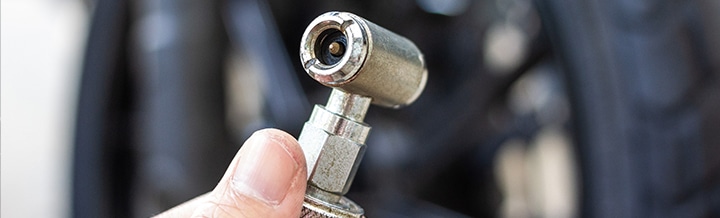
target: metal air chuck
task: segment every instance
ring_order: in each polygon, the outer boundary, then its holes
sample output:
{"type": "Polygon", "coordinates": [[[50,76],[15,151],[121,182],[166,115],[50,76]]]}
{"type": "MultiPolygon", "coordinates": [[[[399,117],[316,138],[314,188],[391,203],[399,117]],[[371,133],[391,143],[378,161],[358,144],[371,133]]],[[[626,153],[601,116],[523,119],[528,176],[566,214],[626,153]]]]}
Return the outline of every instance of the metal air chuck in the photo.
{"type": "Polygon", "coordinates": [[[366,147],[365,142],[371,128],[363,120],[371,103],[383,107],[399,108],[410,104],[417,99],[426,84],[427,72],[423,56],[417,47],[409,40],[351,13],[341,12],[329,12],[321,15],[311,22],[302,36],[300,52],[301,61],[308,75],[322,84],[333,88],[326,106],[316,105],[309,119],[305,124],[299,138],[307,163],[308,185],[302,210],[301,217],[364,217],[364,211],[360,206],[343,196],[348,192],[366,147]]]}

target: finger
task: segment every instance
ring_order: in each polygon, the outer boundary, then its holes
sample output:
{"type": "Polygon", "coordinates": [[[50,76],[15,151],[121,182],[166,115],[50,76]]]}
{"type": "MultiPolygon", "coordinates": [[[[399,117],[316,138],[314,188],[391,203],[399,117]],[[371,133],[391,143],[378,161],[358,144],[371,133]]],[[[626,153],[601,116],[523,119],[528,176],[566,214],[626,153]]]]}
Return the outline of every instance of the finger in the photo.
{"type": "Polygon", "coordinates": [[[208,197],[210,193],[207,193],[196,197],[193,199],[176,206],[158,215],[154,216],[156,218],[161,218],[182,217],[190,217],[197,208],[207,202],[208,197]]]}
{"type": "Polygon", "coordinates": [[[206,201],[195,209],[192,217],[299,217],[306,186],[306,169],[304,155],[296,139],[282,131],[274,129],[265,129],[254,133],[246,142],[236,156],[217,187],[206,197],[206,201]]]}
{"type": "Polygon", "coordinates": [[[259,130],[249,138],[232,161],[228,169],[216,188],[211,192],[198,197],[175,207],[155,217],[299,217],[306,186],[306,172],[304,156],[301,149],[294,138],[285,132],[274,129],[259,130]]]}

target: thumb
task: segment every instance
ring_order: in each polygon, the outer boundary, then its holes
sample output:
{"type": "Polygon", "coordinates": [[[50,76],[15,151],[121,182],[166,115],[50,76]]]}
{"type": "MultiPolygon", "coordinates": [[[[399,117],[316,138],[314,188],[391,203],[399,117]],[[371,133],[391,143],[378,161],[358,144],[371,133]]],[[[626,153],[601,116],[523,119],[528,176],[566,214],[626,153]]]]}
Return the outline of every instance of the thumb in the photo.
{"type": "Polygon", "coordinates": [[[237,154],[223,177],[215,189],[211,192],[181,205],[159,216],[185,214],[194,217],[299,217],[306,187],[306,162],[302,151],[297,141],[291,135],[276,129],[265,129],[256,132],[248,139],[237,154]]]}
{"type": "Polygon", "coordinates": [[[299,217],[306,187],[306,169],[304,155],[297,141],[290,135],[282,131],[274,129],[265,129],[254,133],[246,142],[238,153],[219,184],[208,197],[208,202],[198,207],[193,214],[193,217],[299,217]]]}

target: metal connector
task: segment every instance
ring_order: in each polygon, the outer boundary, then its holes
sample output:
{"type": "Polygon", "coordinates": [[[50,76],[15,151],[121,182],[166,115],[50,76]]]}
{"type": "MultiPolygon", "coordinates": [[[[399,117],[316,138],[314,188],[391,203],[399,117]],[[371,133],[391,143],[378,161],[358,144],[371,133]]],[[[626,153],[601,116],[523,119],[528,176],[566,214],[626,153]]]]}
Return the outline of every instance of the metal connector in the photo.
{"type": "Polygon", "coordinates": [[[328,12],[313,20],[304,33],[301,42],[300,57],[305,69],[310,76],[324,85],[342,90],[346,92],[371,97],[374,104],[386,107],[397,108],[408,105],[415,101],[424,88],[427,78],[427,72],[422,54],[418,48],[409,40],[360,17],[351,13],[339,12],[328,12]],[[336,44],[346,51],[332,53],[336,44]]]}
{"type": "Polygon", "coordinates": [[[300,52],[301,60],[309,76],[333,90],[326,105],[316,105],[309,119],[305,124],[299,138],[307,163],[308,186],[302,213],[302,217],[364,217],[363,208],[343,196],[348,192],[366,148],[365,142],[371,128],[363,121],[370,104],[394,108],[399,108],[410,104],[417,99],[424,88],[427,78],[427,72],[422,55],[417,47],[410,41],[358,16],[343,12],[328,12],[313,20],[303,35],[300,52]]]}

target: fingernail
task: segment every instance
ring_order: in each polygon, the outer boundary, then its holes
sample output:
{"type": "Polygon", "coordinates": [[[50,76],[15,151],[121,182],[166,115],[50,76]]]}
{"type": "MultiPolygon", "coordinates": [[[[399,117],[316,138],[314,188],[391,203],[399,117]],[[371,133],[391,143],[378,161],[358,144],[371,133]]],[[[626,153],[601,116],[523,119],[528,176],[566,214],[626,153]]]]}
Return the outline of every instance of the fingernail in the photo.
{"type": "Polygon", "coordinates": [[[234,188],[239,192],[254,197],[271,205],[279,205],[285,197],[289,189],[298,170],[299,165],[286,149],[285,141],[279,136],[274,136],[266,131],[259,131],[251,136],[243,146],[243,150],[233,178],[234,188]]]}

